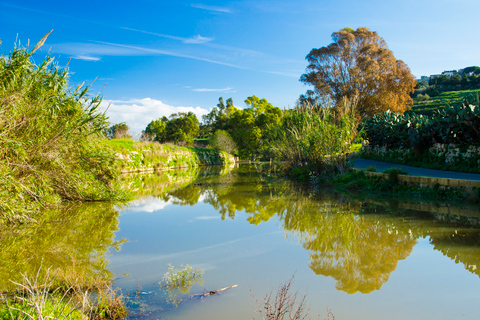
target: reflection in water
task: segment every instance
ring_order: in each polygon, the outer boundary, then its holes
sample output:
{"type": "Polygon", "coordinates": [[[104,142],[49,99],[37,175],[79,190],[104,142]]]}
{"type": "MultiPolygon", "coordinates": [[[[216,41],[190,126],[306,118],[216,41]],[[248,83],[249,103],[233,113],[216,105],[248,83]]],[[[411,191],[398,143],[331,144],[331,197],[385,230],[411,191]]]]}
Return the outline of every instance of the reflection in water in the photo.
{"type": "Polygon", "coordinates": [[[19,226],[14,228],[1,230],[0,235],[0,291],[6,291],[14,287],[10,281],[21,282],[23,273],[29,276],[35,275],[39,269],[44,270],[51,268],[50,273],[56,274],[57,280],[92,288],[100,281],[109,281],[112,275],[106,267],[107,263],[105,256],[110,246],[118,247],[120,243],[114,241],[114,233],[118,228],[118,213],[110,203],[97,203],[88,205],[70,205],[58,210],[43,212],[37,223],[19,226]]]}
{"type": "MultiPolygon", "coordinates": [[[[220,214],[222,219],[234,219],[236,212],[243,211],[249,214],[248,221],[255,225],[268,221],[273,217],[277,217],[283,224],[285,236],[296,239],[310,254],[310,267],[315,273],[334,278],[337,282],[337,289],[350,293],[369,293],[382,287],[396,268],[398,261],[405,259],[409,256],[419,237],[429,237],[435,248],[458,263],[463,263],[466,269],[478,275],[477,265],[480,258],[479,229],[469,227],[460,229],[449,223],[435,219],[435,214],[401,209],[396,206],[388,208],[359,201],[354,201],[344,196],[326,192],[313,193],[288,181],[272,179],[265,175],[259,175],[260,167],[251,168],[244,166],[228,175],[168,192],[166,197],[173,197],[178,204],[193,205],[202,197],[204,202],[212,205],[220,214]]],[[[470,222],[479,220],[470,217],[470,222]]]]}

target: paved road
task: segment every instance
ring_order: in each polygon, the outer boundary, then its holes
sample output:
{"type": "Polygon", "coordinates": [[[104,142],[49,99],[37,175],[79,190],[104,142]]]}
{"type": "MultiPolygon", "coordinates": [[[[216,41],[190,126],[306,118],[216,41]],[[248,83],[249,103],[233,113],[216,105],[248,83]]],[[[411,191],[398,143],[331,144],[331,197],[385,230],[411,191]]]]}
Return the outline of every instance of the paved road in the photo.
{"type": "Polygon", "coordinates": [[[378,172],[381,172],[389,168],[393,168],[394,167],[403,169],[413,176],[423,176],[441,178],[458,179],[467,180],[471,180],[480,181],[480,174],[468,173],[464,173],[449,171],[445,171],[430,169],[421,168],[398,164],[391,163],[380,161],[355,158],[354,161],[354,167],[360,169],[366,169],[367,167],[374,166],[376,167],[378,172]]]}

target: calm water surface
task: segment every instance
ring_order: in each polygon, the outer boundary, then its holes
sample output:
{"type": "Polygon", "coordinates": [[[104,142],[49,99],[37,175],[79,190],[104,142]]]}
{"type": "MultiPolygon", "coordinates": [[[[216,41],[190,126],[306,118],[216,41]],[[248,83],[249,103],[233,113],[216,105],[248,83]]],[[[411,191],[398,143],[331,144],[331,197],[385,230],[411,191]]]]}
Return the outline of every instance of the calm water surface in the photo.
{"type": "Polygon", "coordinates": [[[416,203],[394,202],[380,198],[353,200],[346,196],[324,191],[310,191],[285,180],[269,178],[268,168],[244,165],[229,172],[215,173],[197,170],[171,173],[138,175],[127,178],[138,199],[126,205],[116,206],[106,203],[68,206],[65,210],[45,213],[37,225],[0,230],[0,291],[6,291],[22,272],[34,274],[40,265],[53,267],[75,279],[114,278],[116,286],[128,297],[133,319],[252,319],[254,302],[252,292],[260,299],[293,277],[293,289],[301,294],[306,293],[312,319],[325,319],[327,307],[337,319],[480,319],[480,216],[477,209],[439,208],[416,203]],[[170,264],[177,268],[185,264],[204,270],[203,283],[194,285],[189,294],[179,295],[178,305],[170,303],[168,293],[159,285],[170,264]],[[237,287],[200,299],[199,294],[233,285],[237,287]],[[437,214],[447,210],[458,215],[437,214]]]}
{"type": "Polygon", "coordinates": [[[301,293],[307,292],[312,318],[326,318],[327,306],[337,319],[474,319],[480,318],[480,283],[478,266],[480,261],[480,237],[477,218],[473,217],[471,209],[463,216],[452,217],[434,213],[401,209],[402,203],[380,205],[384,199],[361,201],[323,191],[311,192],[284,180],[275,180],[257,173],[258,167],[243,166],[225,175],[142,197],[120,210],[119,229],[115,234],[117,239],[128,239],[121,249],[110,256],[109,268],[117,275],[116,285],[131,296],[138,290],[142,293],[131,304],[138,317],[170,319],[250,319],[254,316],[252,292],[261,300],[268,292],[274,291],[294,275],[293,288],[301,293]],[[198,299],[184,297],[185,301],[176,306],[165,302],[168,297],[158,285],[170,264],[178,268],[182,263],[204,270],[203,285],[192,286],[190,296],[234,285],[238,286],[214,296],[198,299]]]}

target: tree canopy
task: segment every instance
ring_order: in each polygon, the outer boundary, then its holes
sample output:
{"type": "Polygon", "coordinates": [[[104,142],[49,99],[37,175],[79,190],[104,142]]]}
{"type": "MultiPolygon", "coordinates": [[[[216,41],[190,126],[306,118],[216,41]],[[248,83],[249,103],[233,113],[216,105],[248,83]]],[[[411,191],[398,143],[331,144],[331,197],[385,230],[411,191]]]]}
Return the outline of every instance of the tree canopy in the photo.
{"type": "MultiPolygon", "coordinates": [[[[413,92],[416,82],[407,65],[402,61],[395,58],[392,51],[388,49],[386,42],[375,32],[371,31],[367,28],[359,28],[355,30],[346,28],[332,34],[333,43],[325,47],[314,49],[306,56],[308,63],[307,72],[301,76],[300,81],[314,86],[314,93],[320,98],[329,97],[337,107],[347,102],[357,102],[357,115],[363,116],[376,114],[381,111],[389,110],[404,113],[413,102],[409,94],[413,92]]],[[[309,95],[311,101],[311,91],[309,95]]]]}

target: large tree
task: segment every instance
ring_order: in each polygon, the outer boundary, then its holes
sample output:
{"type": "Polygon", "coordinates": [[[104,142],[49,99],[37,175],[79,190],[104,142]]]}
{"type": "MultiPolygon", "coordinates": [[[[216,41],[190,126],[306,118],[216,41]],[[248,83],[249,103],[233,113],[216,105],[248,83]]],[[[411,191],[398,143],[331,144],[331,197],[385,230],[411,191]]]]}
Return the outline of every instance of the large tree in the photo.
{"type": "Polygon", "coordinates": [[[325,47],[311,50],[306,58],[309,63],[306,73],[302,75],[300,80],[306,84],[313,85],[316,95],[321,98],[329,97],[336,106],[340,106],[347,102],[355,102],[357,106],[357,113],[361,116],[372,115],[382,111],[389,110],[403,113],[413,102],[409,94],[413,92],[416,82],[407,65],[402,61],[395,58],[392,51],[388,49],[386,42],[377,33],[361,27],[356,30],[346,28],[332,34],[333,43],[325,47]]]}

